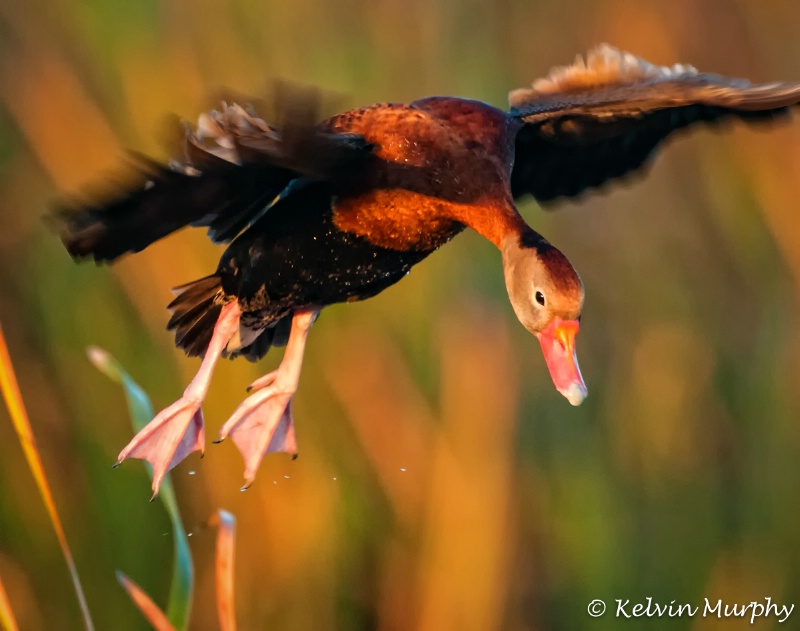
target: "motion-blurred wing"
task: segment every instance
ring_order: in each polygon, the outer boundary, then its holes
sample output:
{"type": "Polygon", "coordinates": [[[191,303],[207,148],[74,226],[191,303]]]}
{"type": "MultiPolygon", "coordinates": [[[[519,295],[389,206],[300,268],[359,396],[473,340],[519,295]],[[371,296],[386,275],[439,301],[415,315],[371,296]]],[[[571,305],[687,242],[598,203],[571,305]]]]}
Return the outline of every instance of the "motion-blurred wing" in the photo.
{"type": "Polygon", "coordinates": [[[636,170],[644,165],[662,141],[674,132],[697,122],[710,122],[729,117],[751,121],[769,119],[786,113],[789,107],[800,103],[800,83],[773,83],[754,85],[745,80],[700,73],[691,66],[660,67],[606,45],[601,45],[589,53],[586,62],[579,56],[573,65],[554,69],[547,78],[535,81],[531,88],[512,91],[509,96],[511,114],[525,122],[516,139],[516,157],[511,184],[515,199],[529,193],[543,203],[561,197],[572,197],[636,170]]]}
{"type": "Polygon", "coordinates": [[[283,124],[279,131],[253,113],[237,105],[225,105],[223,110],[201,115],[196,130],[186,129],[184,139],[184,161],[165,166],[135,155],[134,175],[127,183],[108,186],[106,191],[89,200],[80,200],[65,204],[55,212],[63,241],[73,257],[93,257],[97,261],[110,261],[128,252],[137,252],[159,239],[187,225],[208,227],[210,238],[216,242],[229,242],[261,216],[294,179],[301,177],[329,180],[352,176],[371,154],[373,148],[359,136],[324,132],[318,127],[316,101],[295,99],[284,101],[284,111],[279,117],[283,124]]]}

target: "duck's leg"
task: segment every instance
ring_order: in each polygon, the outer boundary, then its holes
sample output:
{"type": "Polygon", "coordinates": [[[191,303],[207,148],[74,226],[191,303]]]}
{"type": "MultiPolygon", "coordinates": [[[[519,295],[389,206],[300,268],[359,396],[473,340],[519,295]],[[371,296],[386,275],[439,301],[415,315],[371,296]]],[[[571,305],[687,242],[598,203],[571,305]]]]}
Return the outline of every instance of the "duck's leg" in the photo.
{"type": "Polygon", "coordinates": [[[214,367],[230,339],[238,330],[241,311],[236,300],[223,306],[200,368],[180,399],[162,411],[140,431],[119,454],[117,465],[127,458],[137,458],[147,460],[153,466],[153,482],[152,487],[155,498],[164,475],[195,450],[204,451],[204,426],[201,406],[207,393],[214,367]]]}
{"type": "Polygon", "coordinates": [[[259,390],[246,398],[220,430],[219,442],[230,436],[245,460],[244,489],[253,482],[257,468],[266,453],[283,451],[296,455],[296,445],[291,410],[291,400],[297,389],[302,366],[304,352],[308,333],[319,312],[309,310],[294,312],[290,334],[283,359],[278,369],[253,382],[247,391],[259,390]]]}

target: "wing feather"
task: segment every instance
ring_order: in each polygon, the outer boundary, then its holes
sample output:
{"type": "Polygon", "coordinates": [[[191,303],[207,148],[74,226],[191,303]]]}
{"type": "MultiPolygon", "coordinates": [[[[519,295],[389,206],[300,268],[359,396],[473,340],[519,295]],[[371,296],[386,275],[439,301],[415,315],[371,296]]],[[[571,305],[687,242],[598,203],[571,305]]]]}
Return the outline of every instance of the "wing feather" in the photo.
{"type": "Polygon", "coordinates": [[[579,57],[573,65],[554,69],[547,78],[536,80],[531,87],[510,92],[511,115],[525,123],[517,136],[515,165],[512,174],[512,192],[516,198],[528,194],[543,202],[563,197],[571,197],[633,172],[645,165],[662,142],[675,132],[697,123],[733,118],[748,121],[771,120],[786,114],[789,107],[800,104],[800,84],[776,82],[761,84],[699,72],[691,66],[678,64],[671,67],[656,66],[630,54],[604,44],[589,53],[586,61],[579,57]]]}
{"type": "Polygon", "coordinates": [[[200,115],[196,128],[183,127],[183,159],[165,166],[142,156],[136,156],[132,175],[124,184],[107,186],[104,192],[62,204],[53,214],[68,252],[76,257],[91,257],[98,261],[111,261],[128,252],[137,252],[159,239],[185,226],[207,226],[211,240],[218,243],[229,242],[260,218],[293,181],[306,178],[332,181],[357,176],[358,168],[371,154],[373,147],[358,135],[330,133],[317,124],[318,103],[306,91],[301,95],[284,89],[281,129],[270,126],[253,111],[234,104],[223,104],[223,109],[200,115]]]}

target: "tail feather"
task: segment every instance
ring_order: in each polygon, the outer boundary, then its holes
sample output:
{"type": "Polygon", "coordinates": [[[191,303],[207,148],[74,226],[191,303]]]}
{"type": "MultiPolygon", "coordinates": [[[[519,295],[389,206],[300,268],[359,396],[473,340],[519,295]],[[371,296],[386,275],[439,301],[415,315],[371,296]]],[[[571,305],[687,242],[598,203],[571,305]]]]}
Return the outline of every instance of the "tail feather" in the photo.
{"type": "Polygon", "coordinates": [[[176,297],[168,306],[172,316],[167,326],[167,330],[175,330],[175,342],[177,347],[184,349],[188,356],[203,356],[210,342],[216,322],[226,301],[219,275],[212,275],[173,289],[176,297]]]}
{"type": "MultiPolygon", "coordinates": [[[[175,298],[167,307],[172,314],[166,329],[175,331],[175,342],[177,347],[183,349],[188,356],[203,356],[208,347],[223,306],[230,298],[226,296],[222,288],[220,276],[215,274],[172,289],[175,298]]],[[[272,346],[283,346],[287,343],[292,315],[288,314],[274,324],[257,331],[240,322],[241,332],[234,340],[248,339],[241,347],[236,346],[237,342],[233,340],[234,348],[226,348],[222,355],[232,358],[242,356],[254,362],[262,358],[272,346]]]]}
{"type": "Polygon", "coordinates": [[[169,330],[180,327],[176,332],[176,342],[180,342],[188,331],[194,327],[205,314],[209,310],[209,306],[205,300],[188,307],[187,311],[172,315],[167,327],[169,330]]]}
{"type": "Polygon", "coordinates": [[[182,334],[176,334],[176,346],[183,348],[188,356],[204,356],[212,338],[214,328],[222,310],[222,305],[214,305],[197,320],[182,334]]]}

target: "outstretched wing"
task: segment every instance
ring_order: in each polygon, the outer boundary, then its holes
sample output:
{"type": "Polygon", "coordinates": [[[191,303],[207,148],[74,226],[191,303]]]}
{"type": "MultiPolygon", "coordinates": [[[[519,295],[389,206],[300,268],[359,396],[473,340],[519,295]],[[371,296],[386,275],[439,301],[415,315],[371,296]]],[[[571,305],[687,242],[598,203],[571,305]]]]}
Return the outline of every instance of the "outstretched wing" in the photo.
{"type": "Polygon", "coordinates": [[[606,45],[601,45],[589,53],[586,62],[579,56],[573,65],[554,69],[547,78],[535,81],[531,88],[512,91],[509,96],[510,114],[525,122],[516,139],[516,158],[511,180],[512,192],[515,198],[530,194],[543,203],[561,197],[572,197],[636,170],[644,165],[663,141],[674,132],[699,122],[710,122],[732,117],[747,121],[768,120],[787,113],[789,107],[800,103],[800,83],[773,83],[754,85],[745,80],[701,73],[687,65],[660,67],[606,45]]]}
{"type": "Polygon", "coordinates": [[[317,124],[317,104],[312,95],[292,93],[282,99],[281,130],[272,127],[254,113],[237,105],[224,105],[223,110],[201,115],[196,130],[186,128],[184,139],[184,160],[165,166],[140,156],[134,156],[133,177],[90,200],[76,200],[62,205],[54,213],[64,243],[73,257],[93,257],[97,261],[110,261],[128,252],[136,252],[186,225],[208,227],[210,238],[216,242],[228,242],[263,215],[293,180],[300,178],[336,180],[349,176],[371,155],[372,147],[360,136],[325,132],[317,124]]]}

